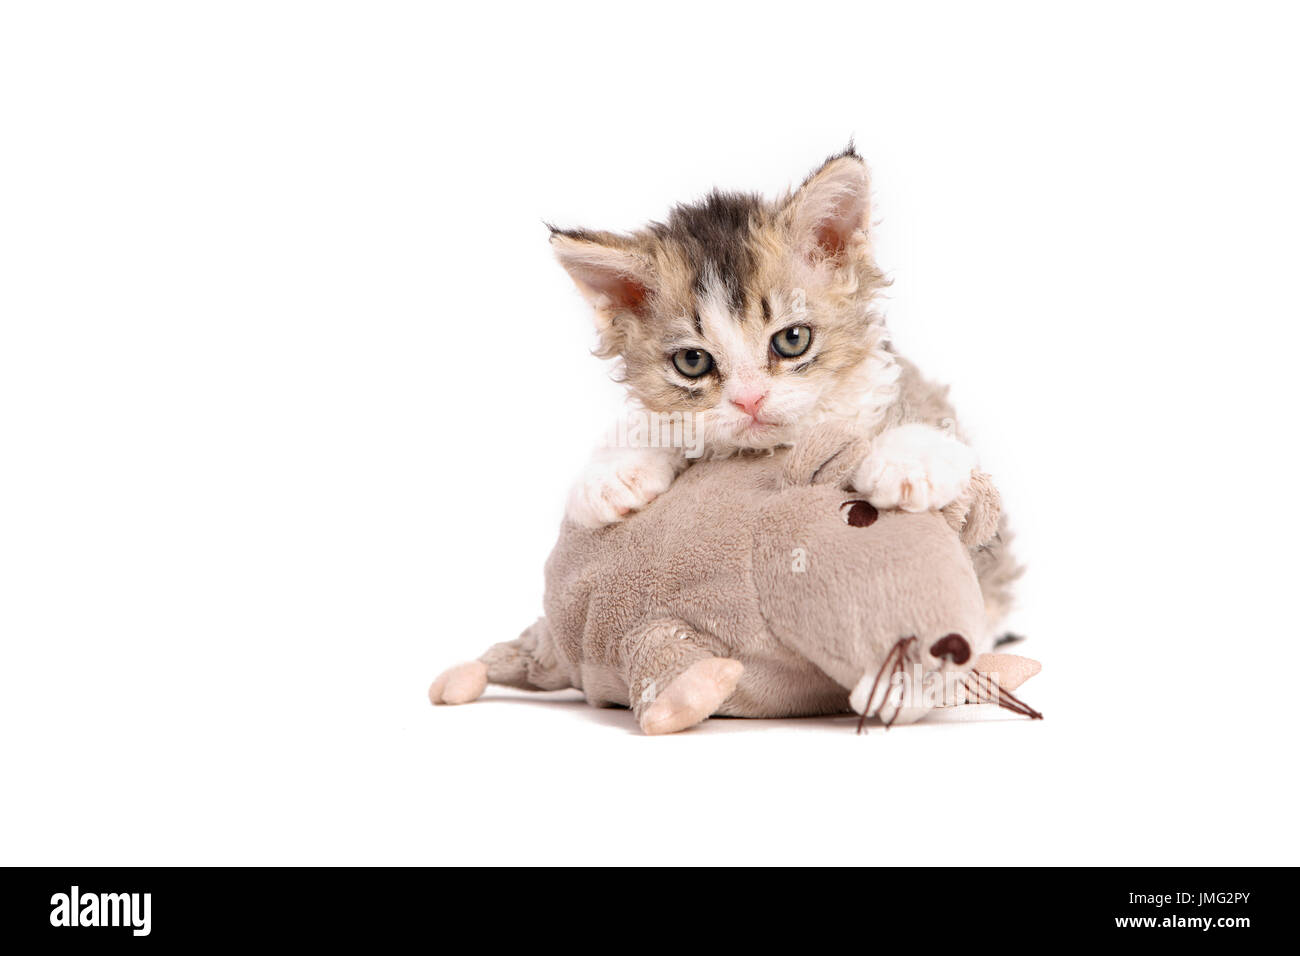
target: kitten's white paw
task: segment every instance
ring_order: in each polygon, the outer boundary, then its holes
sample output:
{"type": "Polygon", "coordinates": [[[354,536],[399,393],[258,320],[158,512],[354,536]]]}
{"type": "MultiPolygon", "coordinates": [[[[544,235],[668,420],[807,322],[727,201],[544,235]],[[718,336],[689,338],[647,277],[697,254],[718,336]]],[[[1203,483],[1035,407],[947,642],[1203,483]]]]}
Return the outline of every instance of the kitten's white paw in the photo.
{"type": "Polygon", "coordinates": [[[566,518],[584,527],[597,528],[621,520],[631,513],[644,507],[669,488],[677,473],[674,457],[658,449],[623,449],[609,455],[597,457],[571,489],[566,508],[566,518]]]}
{"type": "Polygon", "coordinates": [[[945,507],[966,492],[978,463],[975,453],[970,447],[937,428],[921,424],[909,424],[887,430],[875,439],[869,454],[855,473],[852,484],[874,506],[881,509],[896,508],[910,512],[921,512],[945,507]]]}

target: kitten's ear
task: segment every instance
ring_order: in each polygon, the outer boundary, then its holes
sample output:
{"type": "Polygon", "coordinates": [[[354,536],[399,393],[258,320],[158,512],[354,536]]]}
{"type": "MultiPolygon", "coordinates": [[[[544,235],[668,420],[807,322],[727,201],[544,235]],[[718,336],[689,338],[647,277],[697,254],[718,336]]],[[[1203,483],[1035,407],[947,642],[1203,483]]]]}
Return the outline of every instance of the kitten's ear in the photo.
{"type": "Polygon", "coordinates": [[[601,317],[608,319],[620,311],[641,312],[653,287],[653,270],[649,263],[627,239],[610,233],[562,230],[551,227],[551,243],[557,258],[584,296],[601,317]]]}
{"type": "Polygon", "coordinates": [[[866,165],[851,144],[844,152],[828,158],[820,168],[811,174],[787,202],[784,211],[796,242],[812,259],[835,259],[850,245],[856,232],[867,230],[870,214],[870,183],[866,165]]]}

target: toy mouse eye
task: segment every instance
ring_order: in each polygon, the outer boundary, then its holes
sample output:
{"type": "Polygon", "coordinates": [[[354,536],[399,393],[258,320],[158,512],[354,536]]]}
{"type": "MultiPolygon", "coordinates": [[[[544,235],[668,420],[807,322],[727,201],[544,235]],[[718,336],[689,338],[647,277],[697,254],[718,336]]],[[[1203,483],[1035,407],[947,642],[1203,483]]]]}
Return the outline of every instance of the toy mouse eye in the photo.
{"type": "Polygon", "coordinates": [[[856,500],[843,503],[841,507],[841,516],[848,525],[856,527],[866,527],[875,522],[878,516],[878,510],[866,501],[856,500]]]}

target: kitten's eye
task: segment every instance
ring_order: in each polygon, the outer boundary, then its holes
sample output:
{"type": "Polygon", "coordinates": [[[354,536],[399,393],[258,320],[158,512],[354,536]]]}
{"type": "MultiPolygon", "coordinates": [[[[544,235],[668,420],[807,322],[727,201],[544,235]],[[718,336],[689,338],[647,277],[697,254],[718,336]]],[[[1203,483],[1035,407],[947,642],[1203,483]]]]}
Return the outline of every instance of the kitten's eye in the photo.
{"type": "Polygon", "coordinates": [[[699,378],[713,369],[713,358],[707,351],[696,349],[681,349],[673,355],[672,360],[675,367],[681,374],[689,378],[699,378]]]}
{"type": "Polygon", "coordinates": [[[804,326],[794,326],[776,333],[771,340],[773,350],[780,356],[790,358],[797,357],[806,352],[810,345],[812,336],[811,328],[804,326]]]}
{"type": "Polygon", "coordinates": [[[866,501],[856,500],[843,503],[841,507],[841,516],[848,525],[856,527],[866,527],[875,522],[878,516],[878,510],[866,501]]]}

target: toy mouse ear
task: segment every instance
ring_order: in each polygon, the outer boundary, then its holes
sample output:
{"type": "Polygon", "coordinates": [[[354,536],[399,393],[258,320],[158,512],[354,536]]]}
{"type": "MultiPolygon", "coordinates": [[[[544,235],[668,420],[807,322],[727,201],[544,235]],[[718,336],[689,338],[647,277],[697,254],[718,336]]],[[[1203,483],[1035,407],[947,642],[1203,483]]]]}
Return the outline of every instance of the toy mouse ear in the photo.
{"type": "Polygon", "coordinates": [[[953,528],[959,532],[962,542],[971,548],[986,544],[997,533],[1001,510],[1000,495],[988,474],[977,471],[972,477],[970,488],[966,494],[943,509],[943,514],[953,528]]]}
{"type": "Polygon", "coordinates": [[[842,485],[846,483],[866,454],[866,445],[854,435],[841,427],[830,425],[819,425],[810,430],[788,454],[782,470],[782,487],[829,484],[842,485]]]}

